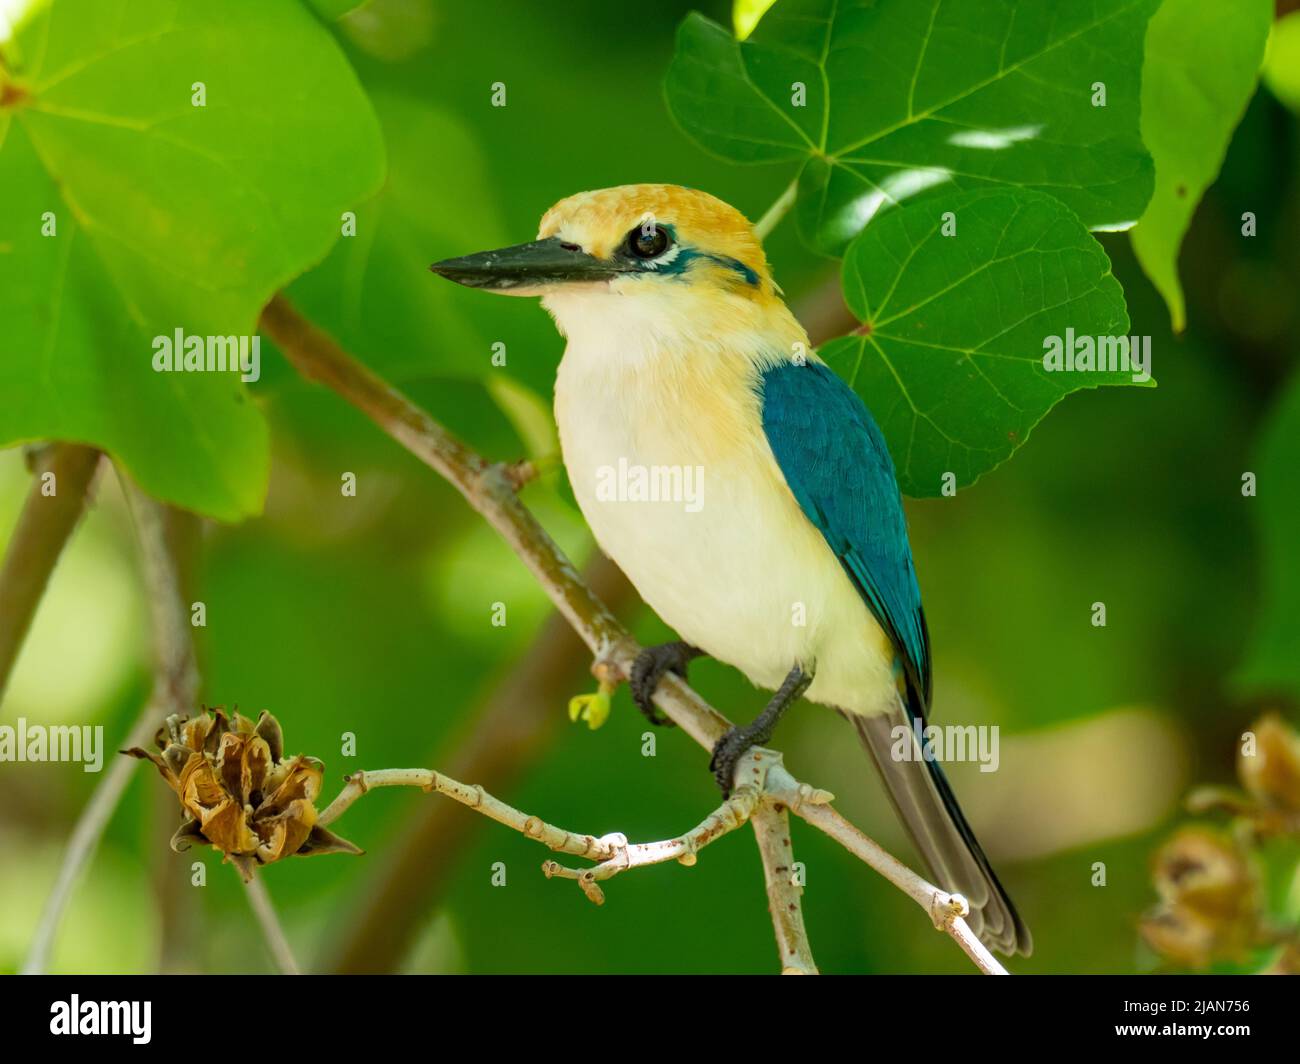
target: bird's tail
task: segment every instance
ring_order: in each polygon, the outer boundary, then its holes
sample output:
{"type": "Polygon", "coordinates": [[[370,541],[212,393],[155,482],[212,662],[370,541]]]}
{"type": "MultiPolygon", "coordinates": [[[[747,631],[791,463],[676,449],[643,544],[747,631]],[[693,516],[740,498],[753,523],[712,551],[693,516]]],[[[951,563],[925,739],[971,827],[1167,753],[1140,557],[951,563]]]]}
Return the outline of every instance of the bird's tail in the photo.
{"type": "Polygon", "coordinates": [[[892,801],[940,889],[962,893],[970,903],[968,922],[973,932],[989,947],[1007,955],[1031,953],[1033,939],[991,867],[962,812],[938,761],[924,759],[913,735],[912,713],[900,702],[892,712],[868,717],[847,713],[879,770],[892,801]],[[907,731],[908,759],[895,758],[902,725],[907,731]]]}

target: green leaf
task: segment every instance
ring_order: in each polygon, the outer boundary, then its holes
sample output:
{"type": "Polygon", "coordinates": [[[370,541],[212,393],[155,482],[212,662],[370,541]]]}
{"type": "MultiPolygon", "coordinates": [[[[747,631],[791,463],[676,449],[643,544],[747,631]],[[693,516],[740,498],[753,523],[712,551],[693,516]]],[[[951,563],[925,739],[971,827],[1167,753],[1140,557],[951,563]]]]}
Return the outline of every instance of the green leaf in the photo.
{"type": "MultiPolygon", "coordinates": [[[[1294,375],[1264,428],[1250,469],[1244,472],[1254,474],[1254,496],[1245,495],[1244,481],[1240,489],[1240,504],[1253,510],[1260,536],[1261,574],[1259,585],[1264,591],[1261,616],[1251,640],[1251,647],[1237,680],[1243,685],[1257,690],[1284,687],[1300,693],[1300,561],[1300,494],[1296,489],[1296,477],[1300,464],[1300,375],[1294,375]]],[[[1237,496],[1237,486],[1225,485],[1225,490],[1237,496]]]]}
{"type": "Polygon", "coordinates": [[[352,11],[367,4],[370,0],[308,0],[311,6],[325,19],[329,21],[335,21],[352,11]]]}
{"type": "Polygon", "coordinates": [[[391,160],[389,176],[378,196],[357,207],[355,234],[339,240],[324,263],[295,282],[289,294],[311,318],[338,339],[343,346],[393,381],[432,374],[479,378],[491,369],[491,344],[468,317],[461,291],[428,273],[429,263],[464,253],[467,248],[499,246],[510,242],[495,206],[479,146],[455,119],[423,101],[387,89],[371,91],[391,160]]]}
{"type": "Polygon", "coordinates": [[[1049,337],[1124,337],[1128,320],[1123,294],[1103,250],[1073,213],[1053,197],[1021,190],[986,189],[913,202],[878,218],[849,247],[842,272],[846,303],[863,324],[856,332],[827,343],[819,353],[863,398],[885,434],[904,493],[920,497],[942,494],[946,473],[955,476],[955,487],[965,487],[1009,457],[1052,406],[1073,390],[1133,382],[1132,372],[1046,369],[1044,360],[1049,337]],[[944,236],[946,213],[956,232],[944,236]]]}
{"type": "Polygon", "coordinates": [[[1273,14],[1273,0],[1244,0],[1230,5],[1194,0],[1165,0],[1148,27],[1142,94],[1141,133],[1155,163],[1155,188],[1149,205],[1131,236],[1138,261],[1168,305],[1175,332],[1185,328],[1185,305],[1177,269],[1178,250],[1201,196],[1218,173],[1232,135],[1254,91],[1273,14]]]}
{"type": "Polygon", "coordinates": [[[1264,80],[1274,95],[1292,110],[1300,114],[1300,11],[1296,11],[1277,21],[1273,26],[1269,39],[1263,70],[1264,80]]]}
{"type": "Polygon", "coordinates": [[[108,449],[153,495],[228,521],[258,512],[265,492],[268,461],[267,428],[235,372],[154,372],[154,337],[252,337],[261,308],[274,292],[325,255],[339,231],[341,211],[368,196],[383,178],[383,152],[377,123],[349,65],[327,30],[300,4],[231,0],[218,6],[173,0],[59,0],[31,16],[5,48],[7,106],[0,114],[0,181],[7,202],[0,218],[0,319],[5,322],[0,374],[0,445],[46,438],[84,441],[108,449]],[[205,87],[205,106],[194,105],[197,82],[205,87]]]}
{"type": "Polygon", "coordinates": [[[697,13],[683,21],[666,82],[667,103],[680,126],[706,149],[738,163],[801,162],[797,216],[803,236],[821,250],[838,254],[878,211],[936,184],[950,182],[962,189],[1002,183],[1047,192],[1066,202],[1091,229],[1126,228],[1139,218],[1151,193],[1152,165],[1139,137],[1140,75],[1144,27],[1159,0],[1061,0],[1045,3],[992,0],[778,0],[745,42],[697,13]],[[1106,105],[1095,103],[1103,84],[1106,105]]]}

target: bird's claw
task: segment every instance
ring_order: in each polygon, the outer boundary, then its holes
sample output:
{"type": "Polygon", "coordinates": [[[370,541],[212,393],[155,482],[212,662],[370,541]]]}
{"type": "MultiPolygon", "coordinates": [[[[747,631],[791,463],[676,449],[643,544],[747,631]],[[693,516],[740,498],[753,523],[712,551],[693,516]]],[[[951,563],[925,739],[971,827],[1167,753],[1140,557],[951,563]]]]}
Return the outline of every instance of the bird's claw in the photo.
{"type": "Polygon", "coordinates": [[[739,761],[756,742],[755,738],[742,728],[732,727],[714,744],[709,767],[722,793],[724,799],[729,798],[734,785],[736,768],[739,761]]]}
{"type": "Polygon", "coordinates": [[[685,680],[687,673],[687,664],[697,653],[685,643],[675,642],[643,648],[634,660],[628,681],[633,700],[652,725],[672,727],[675,723],[660,712],[653,702],[653,696],[661,678],[670,671],[685,680]]]}

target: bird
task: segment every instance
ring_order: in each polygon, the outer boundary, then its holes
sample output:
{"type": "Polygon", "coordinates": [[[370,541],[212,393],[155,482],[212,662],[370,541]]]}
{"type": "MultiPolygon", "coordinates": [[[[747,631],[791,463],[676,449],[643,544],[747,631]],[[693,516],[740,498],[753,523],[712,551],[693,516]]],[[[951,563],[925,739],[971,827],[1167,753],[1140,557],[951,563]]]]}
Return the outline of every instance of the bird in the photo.
{"type": "Polygon", "coordinates": [[[686,677],[688,662],[705,655],[732,666],[773,697],[750,724],[733,728],[717,741],[710,765],[725,796],[730,792],[738,759],[752,746],[767,744],[779,719],[798,698],[834,709],[851,723],[878,769],[897,813],[938,883],[967,897],[974,934],[1002,954],[1030,953],[1032,937],[988,862],[937,760],[898,746],[898,735],[916,735],[928,719],[932,690],[930,641],[894,467],[885,440],[864,401],[817,354],[775,282],[756,230],[739,210],[703,191],[671,184],[634,184],[577,193],[546,210],[535,241],[435,262],[429,269],[443,278],[492,293],[539,298],[567,342],[555,379],[554,410],[564,464],[579,507],[597,542],[679,640],[641,650],[629,674],[633,699],[652,722],[665,723],[650,699],[666,672],[686,677]]]}

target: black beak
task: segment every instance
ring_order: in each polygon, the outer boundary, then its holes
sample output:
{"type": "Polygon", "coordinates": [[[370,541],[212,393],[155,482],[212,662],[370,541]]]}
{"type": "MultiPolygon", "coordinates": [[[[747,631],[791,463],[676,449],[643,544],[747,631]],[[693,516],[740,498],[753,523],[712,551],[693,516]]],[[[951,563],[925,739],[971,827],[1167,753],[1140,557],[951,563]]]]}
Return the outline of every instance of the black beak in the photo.
{"type": "Polygon", "coordinates": [[[433,264],[429,267],[432,272],[465,286],[507,292],[517,289],[537,289],[559,283],[609,280],[624,271],[615,263],[607,262],[588,254],[576,245],[564,243],[557,236],[537,241],[445,260],[433,264]]]}

